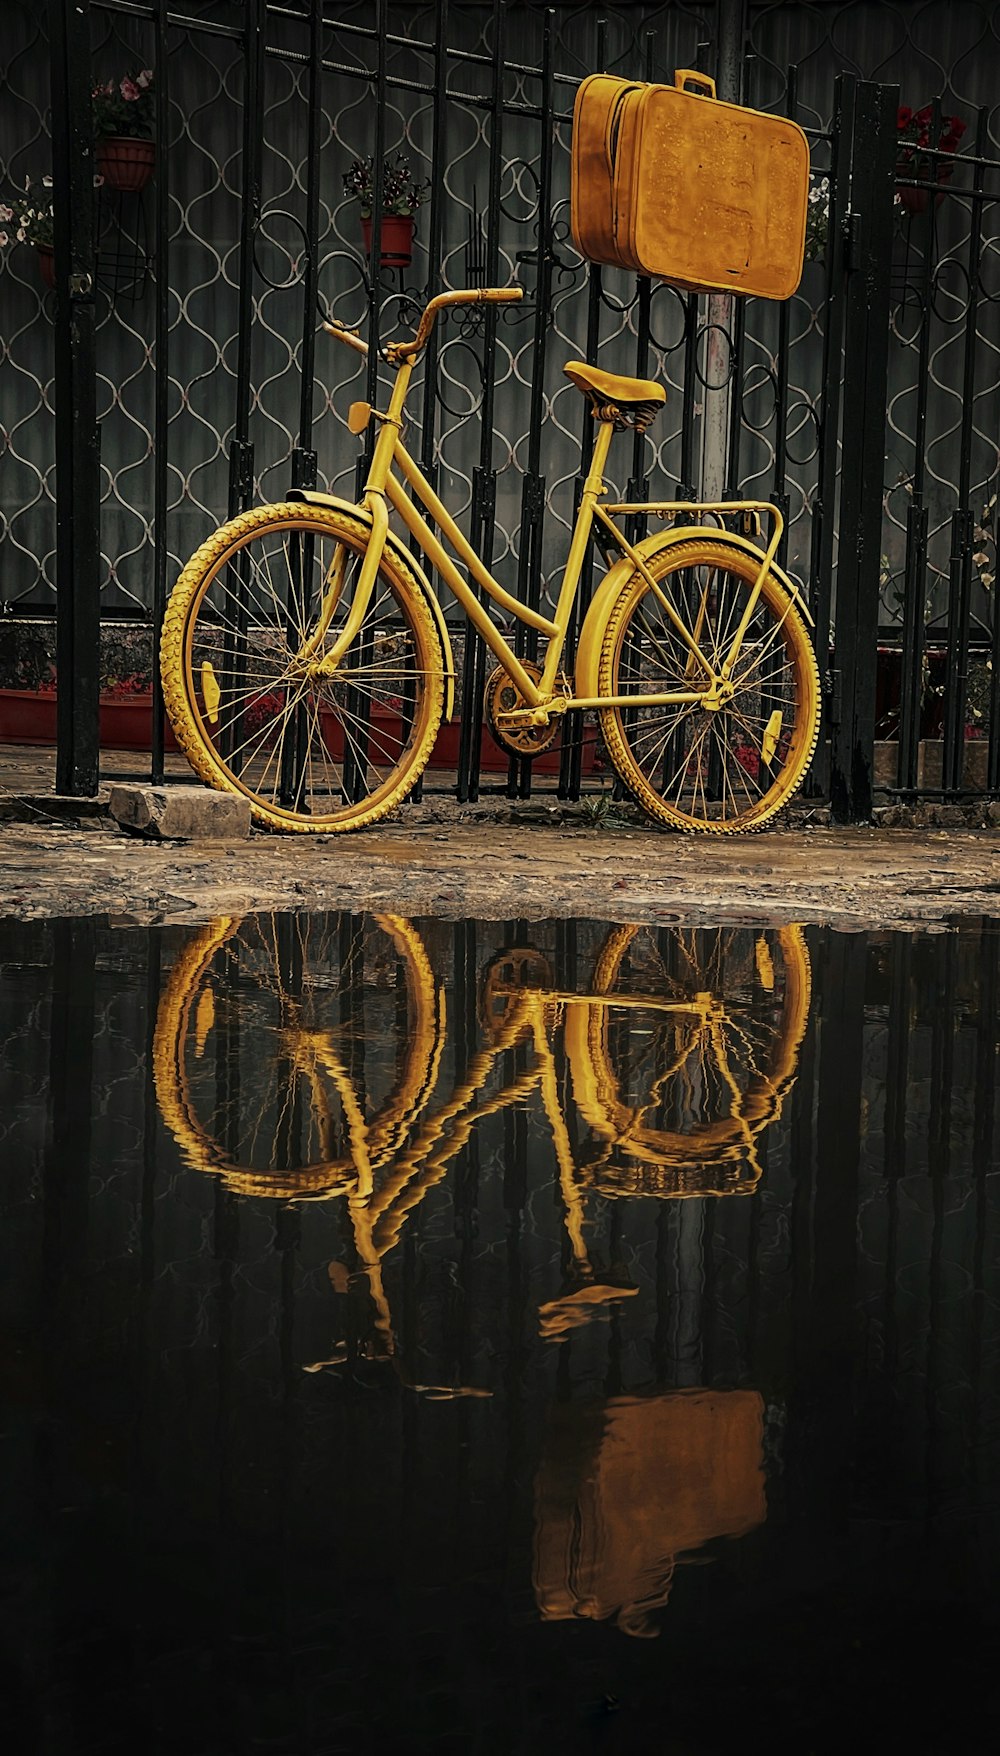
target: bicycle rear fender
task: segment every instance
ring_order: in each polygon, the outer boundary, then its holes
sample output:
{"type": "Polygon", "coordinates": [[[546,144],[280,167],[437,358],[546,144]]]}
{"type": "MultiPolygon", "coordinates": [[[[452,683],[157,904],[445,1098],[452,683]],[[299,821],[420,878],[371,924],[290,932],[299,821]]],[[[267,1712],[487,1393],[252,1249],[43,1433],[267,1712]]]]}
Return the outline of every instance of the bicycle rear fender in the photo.
{"type": "MultiPolygon", "coordinates": [[[[391,529],[387,534],[386,544],[405,564],[415,577],[432,613],[440,637],[445,669],[445,698],[443,719],[446,723],[453,717],[456,673],[453,650],[446,621],[438,599],[423,569],[391,529]]],[[[364,506],[315,490],[293,489],[283,497],[290,502],[302,502],[348,513],[362,522],[370,522],[364,506]]]]}
{"type": "MultiPolygon", "coordinates": [[[[599,662],[605,629],[614,604],[635,569],[626,555],[612,567],[595,593],[586,615],[577,648],[575,667],[575,693],[582,698],[594,698],[599,694],[598,679],[599,662]]],[[[638,554],[646,561],[675,545],[695,539],[708,540],[741,550],[760,560],[763,552],[758,545],[739,535],[710,526],[685,526],[655,533],[635,546],[638,554]]],[[[773,561],[769,570],[793,599],[808,625],[813,626],[814,621],[798,585],[773,561]]]]}

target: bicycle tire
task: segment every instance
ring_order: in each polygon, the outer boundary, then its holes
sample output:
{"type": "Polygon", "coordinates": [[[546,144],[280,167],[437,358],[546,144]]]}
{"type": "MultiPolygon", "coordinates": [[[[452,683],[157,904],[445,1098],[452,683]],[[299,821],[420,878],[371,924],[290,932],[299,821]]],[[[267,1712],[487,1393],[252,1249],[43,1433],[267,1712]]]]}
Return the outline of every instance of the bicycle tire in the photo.
{"type": "MultiPolygon", "coordinates": [[[[163,626],[161,656],[164,702],[178,742],[198,776],[210,786],[248,798],[254,822],[270,829],[328,834],[372,824],[404,799],[427,764],[440,723],[444,696],[444,663],[438,631],[418,581],[398,551],[386,549],[364,624],[334,678],[308,676],[295,658],[315,634],[318,607],[331,567],[344,566],[343,604],[351,602],[350,570],[359,567],[370,534],[364,521],[340,509],[279,502],[243,513],[216,531],[192,556],[173,587],[163,626]]],[[[336,615],[321,647],[328,651],[341,622],[336,615]]]]}
{"type": "Polygon", "coordinates": [[[218,1175],[233,1194],[303,1202],[356,1194],[363,1176],[389,1170],[436,1085],[445,1038],[445,1002],[418,930],[401,916],[374,915],[342,942],[338,915],[328,933],[315,917],[222,917],[197,931],[177,956],[159,1003],[153,1046],[154,1083],[160,1113],[190,1168],[218,1175]],[[343,1001],[363,987],[369,1008],[375,995],[406,1010],[395,1031],[396,1059],[358,1079],[349,1114],[327,1062],[311,1051],[328,1046],[348,1063],[358,1032],[341,1014],[343,1001]],[[363,1116],[363,1153],[351,1130],[363,1116]]]}
{"type": "MultiPolygon", "coordinates": [[[[805,777],[819,734],[820,680],[814,652],[799,609],[780,579],[767,572],[731,678],[734,696],[712,712],[697,703],[647,707],[606,707],[598,710],[602,732],[616,772],[649,817],[684,831],[719,835],[759,831],[790,801],[805,777]]],[[[723,539],[698,538],[667,546],[647,562],[660,594],[670,602],[713,668],[720,668],[760,569],[757,555],[723,539]]],[[[599,694],[690,692],[706,674],[674,626],[648,580],[635,573],[626,582],[607,619],[599,662],[599,694]]]]}
{"type": "Polygon", "coordinates": [[[595,1003],[569,1010],[566,1022],[566,1044],[576,1102],[587,1123],[608,1150],[586,1175],[602,1195],[692,1196],[752,1193],[760,1176],[755,1149],[757,1137],[777,1120],[795,1077],[810,1010],[811,976],[808,950],[801,926],[755,929],[737,926],[698,929],[622,926],[611,931],[594,964],[595,1003]],[[708,1031],[657,1007],[657,1000],[696,1006],[708,998],[717,1002],[708,1031]],[[616,1016],[615,995],[630,1003],[616,1016]]]}

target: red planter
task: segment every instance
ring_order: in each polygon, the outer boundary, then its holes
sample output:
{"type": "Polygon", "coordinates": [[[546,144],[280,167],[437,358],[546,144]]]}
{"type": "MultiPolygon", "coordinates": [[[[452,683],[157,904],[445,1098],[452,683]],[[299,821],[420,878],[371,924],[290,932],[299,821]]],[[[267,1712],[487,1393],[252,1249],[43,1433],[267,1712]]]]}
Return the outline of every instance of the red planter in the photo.
{"type": "MultiPolygon", "coordinates": [[[[920,177],[924,186],[920,187],[900,185],[897,190],[900,204],[904,211],[913,216],[925,214],[929,207],[934,182],[939,185],[950,181],[953,173],[953,166],[946,161],[939,161],[935,172],[925,169],[923,165],[917,166],[914,160],[902,159],[897,160],[896,174],[900,177],[920,177]]],[[[934,192],[936,207],[943,199],[943,191],[938,190],[934,192]]]]}
{"type": "Polygon", "coordinates": [[[149,180],[155,164],[155,143],[151,139],[105,136],[96,142],[96,162],[98,171],[110,187],[123,192],[139,192],[149,180]]]}
{"type": "MultiPolygon", "coordinates": [[[[0,689],[0,744],[54,745],[56,741],[57,696],[53,691],[0,689]]],[[[99,707],[99,740],[103,748],[148,751],[151,746],[152,722],[152,695],[101,696],[99,707]]],[[[178,749],[168,720],[165,725],[165,747],[170,750],[178,749]]]]}
{"type": "MultiPolygon", "coordinates": [[[[458,766],[462,724],[456,720],[441,724],[428,766],[435,769],[457,770],[458,766]]],[[[509,760],[507,753],[498,746],[484,724],[482,731],[480,767],[483,772],[507,773],[509,760]]],[[[333,758],[340,761],[343,756],[343,736],[341,724],[334,713],[323,711],[321,715],[324,739],[333,758]]],[[[534,774],[555,774],[559,772],[561,757],[559,740],[551,749],[533,760],[532,767],[534,774]]],[[[402,723],[398,715],[378,713],[372,717],[374,730],[383,730],[387,738],[398,741],[402,733],[402,723]]],[[[595,742],[592,734],[583,745],[583,773],[590,776],[595,770],[595,742]]]]}
{"type": "MultiPolygon", "coordinates": [[[[412,215],[384,215],[382,222],[380,263],[383,268],[401,268],[411,263],[414,223],[412,215]]],[[[366,255],[371,257],[373,224],[371,218],[362,218],[361,223],[366,255]]]]}
{"type": "Polygon", "coordinates": [[[49,289],[54,288],[55,283],[54,250],[50,247],[40,245],[36,246],[40,273],[43,282],[49,289]]]}

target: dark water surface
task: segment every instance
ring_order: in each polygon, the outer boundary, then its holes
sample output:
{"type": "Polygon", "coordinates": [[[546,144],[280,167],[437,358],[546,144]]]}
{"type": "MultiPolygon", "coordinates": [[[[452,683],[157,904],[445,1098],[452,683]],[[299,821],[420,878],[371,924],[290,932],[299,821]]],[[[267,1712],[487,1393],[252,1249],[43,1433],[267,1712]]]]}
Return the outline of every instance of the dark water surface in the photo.
{"type": "Polygon", "coordinates": [[[0,1695],[5,1748],[48,1756],[492,1752],[992,1751],[996,1746],[1000,1456],[1000,1179],[997,1174],[1000,934],[978,922],[942,935],[846,934],[789,928],[450,923],[333,915],[263,916],[157,931],[90,921],[0,924],[2,1367],[0,1695]]]}

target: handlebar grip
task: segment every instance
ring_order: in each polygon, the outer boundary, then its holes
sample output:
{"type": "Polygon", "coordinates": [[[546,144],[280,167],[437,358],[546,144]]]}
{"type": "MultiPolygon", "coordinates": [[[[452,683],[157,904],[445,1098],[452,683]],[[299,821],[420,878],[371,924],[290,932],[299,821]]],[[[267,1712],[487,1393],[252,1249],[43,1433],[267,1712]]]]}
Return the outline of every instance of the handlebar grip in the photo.
{"type": "Polygon", "coordinates": [[[324,330],[366,358],[369,351],[368,345],[353,331],[335,319],[331,320],[323,318],[321,322],[324,330]]]}
{"type": "Polygon", "coordinates": [[[506,303],[513,303],[518,302],[524,297],[524,289],[520,286],[512,286],[508,287],[484,289],[483,296],[487,302],[506,303]]]}

